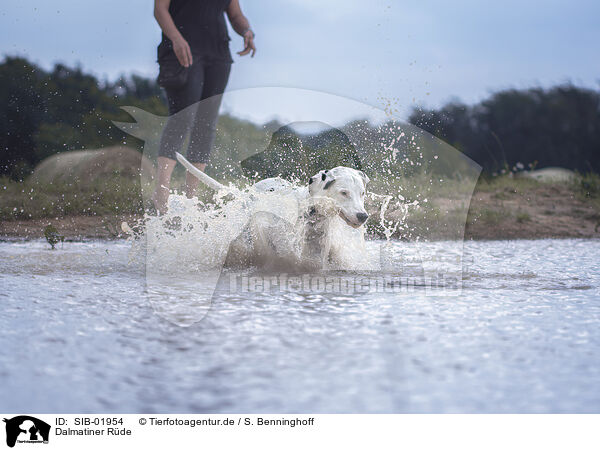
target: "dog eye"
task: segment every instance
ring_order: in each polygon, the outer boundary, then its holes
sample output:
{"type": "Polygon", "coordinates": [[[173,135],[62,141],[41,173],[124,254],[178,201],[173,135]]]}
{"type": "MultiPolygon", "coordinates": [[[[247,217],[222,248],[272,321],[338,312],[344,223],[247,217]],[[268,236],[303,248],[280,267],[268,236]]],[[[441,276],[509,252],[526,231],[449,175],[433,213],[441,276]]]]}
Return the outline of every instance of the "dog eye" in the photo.
{"type": "Polygon", "coordinates": [[[346,197],[348,196],[348,192],[346,191],[341,191],[341,195],[345,196],[346,197]]]}

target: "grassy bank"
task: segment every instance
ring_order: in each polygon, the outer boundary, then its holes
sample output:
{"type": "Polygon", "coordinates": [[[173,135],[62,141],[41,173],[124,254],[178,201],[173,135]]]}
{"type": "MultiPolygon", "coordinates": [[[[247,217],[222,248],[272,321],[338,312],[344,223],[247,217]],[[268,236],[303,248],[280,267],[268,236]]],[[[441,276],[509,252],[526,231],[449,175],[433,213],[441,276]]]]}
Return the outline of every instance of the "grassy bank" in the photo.
{"type": "Polygon", "coordinates": [[[502,177],[491,179],[480,179],[476,187],[469,212],[466,230],[466,236],[475,239],[481,239],[499,237],[507,238],[586,237],[600,237],[600,176],[596,174],[587,174],[571,182],[542,183],[529,179],[502,177]]]}
{"type": "MultiPolygon", "coordinates": [[[[534,180],[504,177],[480,178],[471,197],[462,192],[459,183],[451,190],[458,195],[441,194],[432,187],[416,180],[406,180],[411,187],[402,191],[407,203],[419,199],[419,206],[406,211],[392,208],[385,214],[387,218],[398,220],[404,216],[403,226],[395,230],[392,237],[407,239],[418,237],[443,238],[449,227],[464,230],[466,239],[486,239],[600,237],[600,176],[591,174],[569,183],[540,183],[534,180]],[[464,213],[468,209],[465,226],[464,213]]],[[[139,181],[124,177],[115,176],[103,181],[59,184],[11,181],[7,178],[0,179],[0,237],[42,237],[44,227],[51,224],[69,239],[119,237],[121,220],[132,221],[143,213],[143,201],[139,181]]],[[[383,229],[378,217],[373,214],[369,222],[369,232],[382,236],[383,229]]]]}

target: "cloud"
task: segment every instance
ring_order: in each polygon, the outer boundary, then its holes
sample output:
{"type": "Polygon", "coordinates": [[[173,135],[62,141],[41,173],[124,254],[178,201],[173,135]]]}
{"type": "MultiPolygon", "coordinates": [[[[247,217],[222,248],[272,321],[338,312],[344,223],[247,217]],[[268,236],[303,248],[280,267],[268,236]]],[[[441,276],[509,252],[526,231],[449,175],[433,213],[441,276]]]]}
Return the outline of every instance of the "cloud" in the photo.
{"type": "MultiPolygon", "coordinates": [[[[375,0],[371,1],[263,0],[256,2],[242,0],[242,7],[257,34],[258,55],[253,59],[235,57],[230,84],[231,89],[258,86],[285,86],[320,90],[381,106],[391,99],[406,109],[415,104],[438,105],[452,96],[470,102],[480,99],[492,89],[509,86],[548,85],[570,79],[596,88],[600,64],[596,56],[600,32],[595,22],[600,13],[600,3],[589,0],[573,2],[554,0],[526,2],[511,0],[493,3],[468,0],[449,2],[440,0],[412,1],[375,0]]],[[[0,22],[4,35],[2,52],[22,54],[47,67],[58,61],[80,65],[100,76],[114,78],[123,73],[135,72],[147,76],[156,76],[156,47],[160,39],[160,30],[152,15],[152,2],[145,0],[82,2],[78,0],[56,0],[49,2],[34,0],[4,0],[0,22]]],[[[242,47],[241,39],[232,33],[232,52],[242,47]]]]}

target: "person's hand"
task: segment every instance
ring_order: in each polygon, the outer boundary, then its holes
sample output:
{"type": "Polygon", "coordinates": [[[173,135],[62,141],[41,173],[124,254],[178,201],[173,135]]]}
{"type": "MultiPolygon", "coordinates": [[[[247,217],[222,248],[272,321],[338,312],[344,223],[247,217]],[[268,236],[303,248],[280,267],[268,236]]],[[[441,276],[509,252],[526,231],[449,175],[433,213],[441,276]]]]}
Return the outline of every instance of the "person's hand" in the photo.
{"type": "Polygon", "coordinates": [[[236,54],[240,56],[244,56],[252,52],[250,57],[254,57],[256,50],[254,42],[254,33],[250,28],[243,34],[244,40],[244,49],[236,54]]]}
{"type": "Polygon", "coordinates": [[[191,50],[189,45],[186,40],[182,37],[181,37],[173,41],[173,49],[176,56],[180,64],[185,67],[189,67],[193,62],[191,50]]]}

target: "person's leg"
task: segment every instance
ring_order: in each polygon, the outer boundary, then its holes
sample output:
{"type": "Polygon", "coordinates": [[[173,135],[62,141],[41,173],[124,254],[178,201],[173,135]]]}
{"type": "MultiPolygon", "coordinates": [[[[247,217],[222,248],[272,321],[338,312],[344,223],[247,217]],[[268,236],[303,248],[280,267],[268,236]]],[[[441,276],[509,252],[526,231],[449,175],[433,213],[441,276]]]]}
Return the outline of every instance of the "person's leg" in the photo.
{"type": "Polygon", "coordinates": [[[157,182],[155,190],[152,196],[152,201],[157,211],[161,214],[166,213],[169,194],[170,192],[170,182],[172,173],[176,163],[176,160],[166,157],[160,156],[158,157],[157,178],[157,182]]]}
{"type": "MultiPolygon", "coordinates": [[[[204,82],[201,101],[195,115],[191,132],[189,145],[187,155],[188,160],[201,170],[204,171],[214,142],[216,126],[222,96],[228,81],[231,63],[213,62],[205,66],[204,73],[204,82]]],[[[186,180],[186,195],[190,198],[194,196],[199,183],[198,179],[188,173],[186,180]]]]}
{"type": "Polygon", "coordinates": [[[187,89],[183,88],[178,90],[166,89],[169,113],[169,117],[162,133],[157,161],[157,178],[155,190],[152,196],[152,201],[156,210],[161,214],[166,213],[170,189],[170,184],[172,173],[176,163],[175,156],[175,152],[181,150],[189,124],[186,124],[185,117],[181,114],[177,115],[184,107],[187,94],[187,89]]]}
{"type": "Polygon", "coordinates": [[[176,163],[175,152],[180,151],[193,123],[193,111],[185,108],[201,100],[204,81],[204,72],[201,61],[191,66],[186,86],[177,90],[166,90],[169,110],[169,118],[161,136],[158,159],[157,176],[157,184],[152,200],[157,211],[162,214],[166,213],[170,188],[171,176],[176,163]]]}
{"type": "MultiPolygon", "coordinates": [[[[186,172],[186,182],[185,191],[187,198],[194,198],[195,194],[200,181],[199,179],[188,172],[186,172]]],[[[206,163],[191,162],[193,165],[199,169],[204,172],[206,167],[206,163]]]]}

